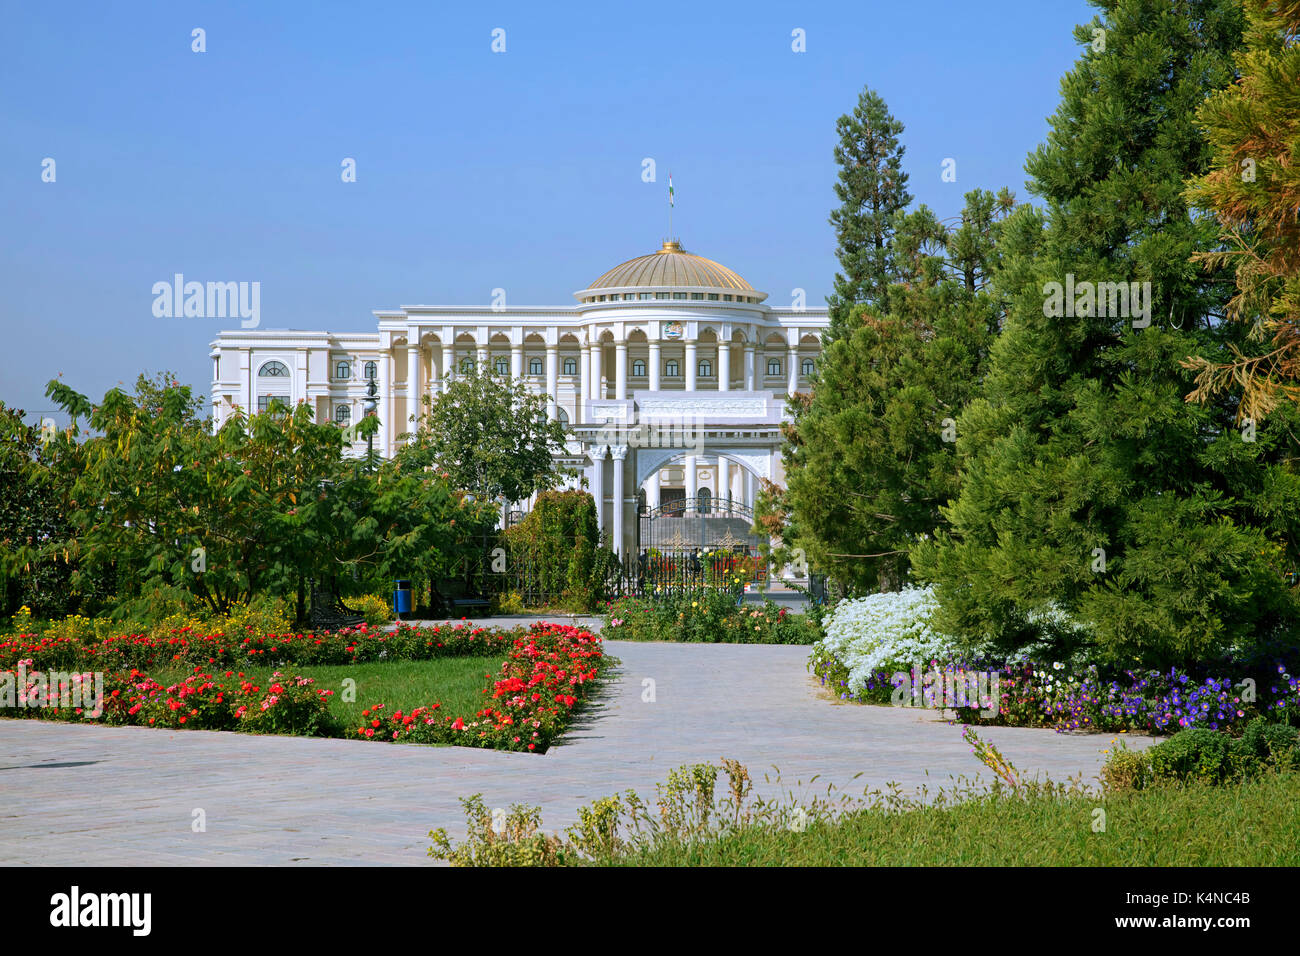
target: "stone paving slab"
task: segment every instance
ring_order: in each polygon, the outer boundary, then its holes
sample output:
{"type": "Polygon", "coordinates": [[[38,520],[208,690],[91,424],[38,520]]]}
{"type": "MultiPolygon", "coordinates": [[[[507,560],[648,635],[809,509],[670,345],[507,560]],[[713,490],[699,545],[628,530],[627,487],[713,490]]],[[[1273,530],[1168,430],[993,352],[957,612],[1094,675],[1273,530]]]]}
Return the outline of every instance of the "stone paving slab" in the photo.
{"type": "MultiPolygon", "coordinates": [[[[824,793],[828,783],[853,794],[894,781],[909,789],[945,785],[955,776],[987,778],[956,727],[937,719],[935,712],[835,703],[807,673],[807,647],[637,643],[609,641],[607,647],[623,664],[602,698],[547,755],[471,749],[124,727],[79,726],[10,719],[0,720],[0,863],[48,865],[333,865],[426,863],[427,830],[443,826],[457,839],[465,833],[458,798],[480,791],[489,808],[524,802],[542,806],[544,828],[556,831],[576,821],[576,809],[601,796],[631,788],[650,799],[671,768],[733,756],[749,767],[758,792],[774,797],[780,788],[762,781],[777,766],[784,782],[805,798],[824,793]],[[190,829],[196,807],[206,811],[206,833],[190,829]],[[654,702],[642,700],[646,679],[654,681],[654,702]]],[[[1105,735],[1065,735],[1023,727],[981,730],[1023,773],[1094,779],[1113,738],[1105,735]]],[[[1148,738],[1130,738],[1130,747],[1148,746],[1148,738]]]]}

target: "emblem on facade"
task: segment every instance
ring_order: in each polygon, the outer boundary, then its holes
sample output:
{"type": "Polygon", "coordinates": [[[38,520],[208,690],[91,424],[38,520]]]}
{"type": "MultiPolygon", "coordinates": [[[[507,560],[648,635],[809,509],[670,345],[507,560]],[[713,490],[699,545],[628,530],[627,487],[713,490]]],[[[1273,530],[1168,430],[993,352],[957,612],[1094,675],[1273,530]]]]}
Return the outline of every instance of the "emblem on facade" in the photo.
{"type": "Polygon", "coordinates": [[[670,340],[681,339],[684,333],[684,328],[681,322],[670,322],[665,325],[663,331],[663,337],[670,340]]]}

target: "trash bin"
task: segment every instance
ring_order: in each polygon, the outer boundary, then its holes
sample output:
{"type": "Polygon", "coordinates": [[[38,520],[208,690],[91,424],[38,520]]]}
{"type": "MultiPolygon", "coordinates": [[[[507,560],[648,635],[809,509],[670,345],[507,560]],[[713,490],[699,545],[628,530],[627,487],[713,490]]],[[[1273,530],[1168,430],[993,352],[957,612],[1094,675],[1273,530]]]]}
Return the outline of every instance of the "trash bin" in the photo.
{"type": "Polygon", "coordinates": [[[412,608],[412,600],[411,581],[407,579],[397,579],[395,583],[395,589],[393,593],[393,607],[395,614],[399,616],[403,613],[410,613],[412,608]]]}

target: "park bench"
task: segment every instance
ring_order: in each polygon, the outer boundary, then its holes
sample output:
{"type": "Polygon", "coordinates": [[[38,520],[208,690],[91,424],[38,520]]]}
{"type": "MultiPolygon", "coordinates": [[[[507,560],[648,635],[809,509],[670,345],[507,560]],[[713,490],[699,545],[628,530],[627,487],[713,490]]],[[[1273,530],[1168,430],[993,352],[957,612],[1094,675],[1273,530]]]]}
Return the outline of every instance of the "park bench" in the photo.
{"type": "Polygon", "coordinates": [[[472,615],[481,616],[491,609],[491,600],[477,591],[466,582],[456,579],[447,579],[435,584],[432,589],[432,595],[435,613],[450,618],[468,617],[472,615]]]}

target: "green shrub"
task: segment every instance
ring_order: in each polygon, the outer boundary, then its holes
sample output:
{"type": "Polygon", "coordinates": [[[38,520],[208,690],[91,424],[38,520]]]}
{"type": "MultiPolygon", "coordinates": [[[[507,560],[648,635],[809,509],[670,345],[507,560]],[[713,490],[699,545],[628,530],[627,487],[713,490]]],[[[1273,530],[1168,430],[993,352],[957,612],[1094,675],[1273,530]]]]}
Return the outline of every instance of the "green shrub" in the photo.
{"type": "Polygon", "coordinates": [[[1109,757],[1102,771],[1103,782],[1114,789],[1140,789],[1153,784],[1183,785],[1196,782],[1220,784],[1250,779],[1271,770],[1290,770],[1300,764],[1300,731],[1288,725],[1267,723],[1262,717],[1248,723],[1241,738],[1234,738],[1226,733],[1202,728],[1185,729],[1141,754],[1120,748],[1109,757]]]}
{"type": "Polygon", "coordinates": [[[1151,777],[1151,763],[1148,754],[1143,751],[1133,751],[1122,745],[1107,760],[1102,769],[1100,774],[1103,785],[1108,789],[1117,791],[1146,789],[1151,777]]]}
{"type": "Polygon", "coordinates": [[[1226,734],[1203,728],[1193,728],[1181,731],[1150,750],[1150,759],[1153,776],[1169,780],[1198,780],[1206,782],[1220,782],[1229,778],[1233,770],[1231,741],[1226,734]]]}
{"type": "Polygon", "coordinates": [[[494,596],[495,607],[494,613],[502,615],[518,615],[526,613],[526,607],[522,596],[516,589],[494,596]]]}
{"type": "Polygon", "coordinates": [[[371,594],[367,594],[345,599],[345,604],[363,616],[367,625],[374,626],[382,625],[390,622],[394,616],[389,601],[382,597],[371,594]]]}

